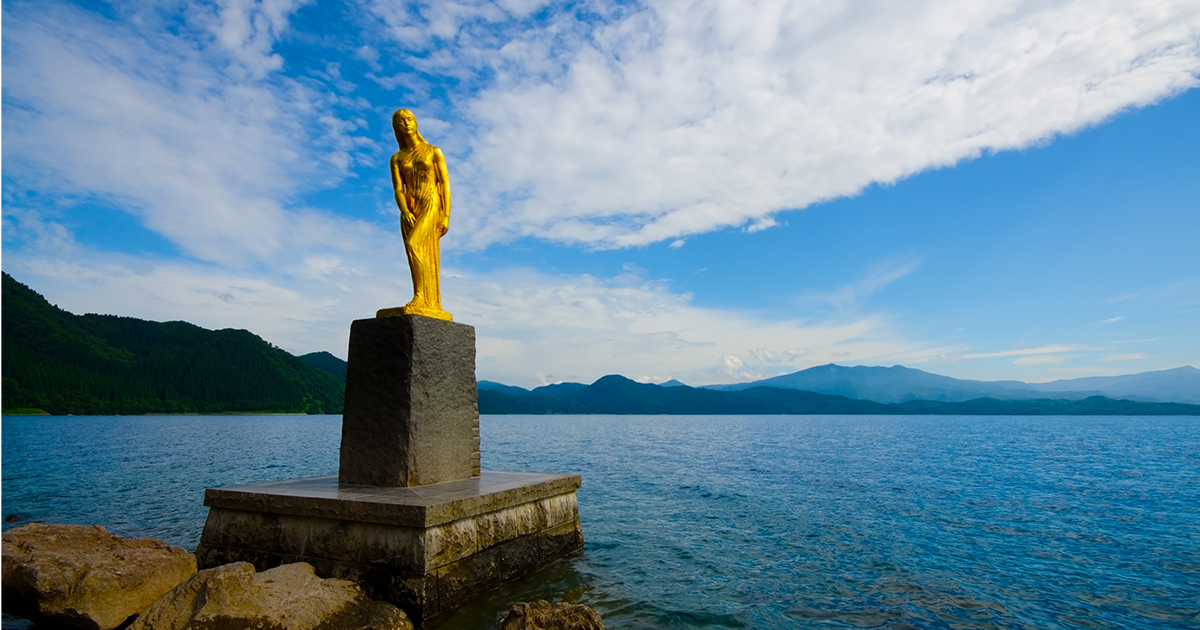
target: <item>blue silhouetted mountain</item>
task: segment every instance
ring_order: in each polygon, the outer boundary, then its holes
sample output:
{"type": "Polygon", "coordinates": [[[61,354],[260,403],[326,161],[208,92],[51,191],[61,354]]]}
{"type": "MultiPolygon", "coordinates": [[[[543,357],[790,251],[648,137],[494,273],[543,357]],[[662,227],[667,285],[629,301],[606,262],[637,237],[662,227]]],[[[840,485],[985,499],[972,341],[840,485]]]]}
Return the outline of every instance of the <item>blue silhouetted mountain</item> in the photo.
{"type": "Polygon", "coordinates": [[[538,395],[533,392],[523,395],[510,395],[498,389],[479,389],[479,408],[481,413],[492,414],[766,414],[791,413],[888,413],[888,407],[875,403],[789,390],[766,388],[735,392],[724,392],[680,386],[667,387],[640,383],[619,375],[608,375],[573,392],[559,395],[538,395]]]}
{"type": "Polygon", "coordinates": [[[1016,400],[1043,398],[1048,394],[1057,399],[1078,400],[1098,395],[1150,402],[1200,402],[1200,371],[1190,367],[1118,377],[1103,377],[1078,379],[1042,384],[1030,384],[1018,381],[983,381],[956,379],[901,366],[884,367],[846,366],[828,364],[780,376],[748,383],[711,386],[707,388],[725,391],[737,391],[762,386],[801,390],[885,403],[897,403],[913,400],[956,402],[985,398],[1016,400]]]}
{"type": "Polygon", "coordinates": [[[297,357],[309,365],[317,369],[330,374],[345,382],[347,373],[347,362],[325,351],[320,351],[301,355],[297,357]]]}
{"type": "Polygon", "coordinates": [[[1043,392],[1096,391],[1110,397],[1193,403],[1200,403],[1200,369],[1188,365],[1178,368],[1118,376],[1089,377],[1048,382],[1031,385],[1037,390],[1043,392]]]}
{"type": "Polygon", "coordinates": [[[572,394],[580,391],[589,386],[581,383],[571,382],[563,382],[537,387],[529,392],[533,395],[560,396],[572,394]]]}
{"type": "Polygon", "coordinates": [[[798,390],[763,386],[727,391],[681,385],[671,387],[639,383],[619,375],[608,375],[575,392],[558,396],[538,395],[531,392],[514,395],[491,385],[479,388],[479,411],[484,414],[664,414],[691,415],[763,414],[972,415],[1200,415],[1200,405],[1172,403],[1151,403],[1095,397],[1078,400],[1054,399],[1008,400],[986,398],[957,402],[914,400],[898,404],[887,404],[798,390]]]}
{"type": "Polygon", "coordinates": [[[496,391],[515,396],[535,395],[540,396],[560,396],[575,393],[587,387],[585,384],[572,382],[557,383],[538,387],[531,390],[487,380],[477,382],[478,389],[482,391],[496,391]]]}
{"type": "Polygon", "coordinates": [[[341,413],[344,382],[310,365],[246,330],[209,330],[184,322],[158,322],[108,315],[75,315],[48,303],[44,298],[4,272],[2,302],[3,409],[40,409],[55,414],[106,414],[254,412],[341,413]]]}
{"type": "Polygon", "coordinates": [[[507,385],[492,381],[484,380],[477,383],[477,388],[481,391],[497,391],[511,395],[518,396],[529,395],[529,390],[515,386],[507,385]]]}

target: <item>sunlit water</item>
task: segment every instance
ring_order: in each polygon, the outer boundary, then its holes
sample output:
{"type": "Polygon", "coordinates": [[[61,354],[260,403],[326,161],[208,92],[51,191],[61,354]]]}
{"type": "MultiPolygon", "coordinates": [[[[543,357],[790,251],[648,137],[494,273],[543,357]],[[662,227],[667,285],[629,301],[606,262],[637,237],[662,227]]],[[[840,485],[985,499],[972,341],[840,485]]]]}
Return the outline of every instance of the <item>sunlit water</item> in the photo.
{"type": "MultiPolygon", "coordinates": [[[[515,601],[568,599],[596,607],[611,630],[654,628],[1200,628],[1200,418],[1045,417],[695,416],[485,416],[480,422],[484,468],[583,474],[579,499],[586,544],[583,550],[432,624],[442,630],[495,628],[499,614],[515,601]]],[[[115,534],[155,537],[194,550],[205,516],[203,488],[336,472],[341,419],[335,416],[9,417],[2,419],[4,528],[31,521],[105,524],[115,534]]]]}

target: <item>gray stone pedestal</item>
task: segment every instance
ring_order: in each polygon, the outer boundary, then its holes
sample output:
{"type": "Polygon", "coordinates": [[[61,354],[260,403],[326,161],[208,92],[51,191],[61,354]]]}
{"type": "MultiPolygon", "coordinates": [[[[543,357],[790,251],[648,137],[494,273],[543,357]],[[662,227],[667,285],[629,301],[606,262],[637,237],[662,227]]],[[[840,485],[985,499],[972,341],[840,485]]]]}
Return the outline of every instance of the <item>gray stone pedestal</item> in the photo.
{"type": "Polygon", "coordinates": [[[204,503],[211,509],[196,554],[200,569],[246,560],[260,570],[298,561],[311,563],[320,577],[343,577],[360,583],[372,598],[388,601],[402,608],[417,625],[546,562],[583,547],[575,492],[582,480],[576,475],[480,471],[474,330],[471,326],[419,316],[408,315],[354,321],[351,331],[339,474],[206,490],[204,503]]]}
{"type": "Polygon", "coordinates": [[[415,623],[456,608],[477,595],[583,546],[575,492],[580,485],[580,476],[486,471],[478,478],[407,488],[389,488],[340,484],[334,475],[206,490],[205,504],[211,508],[196,556],[201,569],[237,561],[251,562],[259,570],[299,561],[311,563],[320,577],[342,577],[360,583],[371,598],[389,601],[404,610],[415,623]]]}
{"type": "Polygon", "coordinates": [[[339,474],[341,483],[386,486],[413,486],[467,478],[480,475],[479,433],[475,371],[475,334],[472,326],[420,316],[403,316],[358,320],[352,323],[349,347],[339,474]]]}

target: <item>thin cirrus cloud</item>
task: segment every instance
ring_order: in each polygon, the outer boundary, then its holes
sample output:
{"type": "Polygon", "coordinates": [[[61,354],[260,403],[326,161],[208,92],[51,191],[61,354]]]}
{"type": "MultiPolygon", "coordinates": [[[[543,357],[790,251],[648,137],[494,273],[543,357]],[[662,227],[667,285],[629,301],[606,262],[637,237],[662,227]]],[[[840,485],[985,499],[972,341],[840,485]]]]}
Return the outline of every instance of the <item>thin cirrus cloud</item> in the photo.
{"type": "Polygon", "coordinates": [[[922,262],[919,258],[909,257],[893,260],[884,261],[871,266],[862,276],[852,283],[838,288],[831,292],[801,296],[797,301],[811,308],[826,308],[838,312],[852,312],[861,308],[869,297],[897,281],[917,271],[922,262]]]}
{"type": "Polygon", "coordinates": [[[985,353],[976,353],[962,354],[960,358],[967,359],[999,358],[1006,357],[1023,357],[1043,355],[1054,355],[1078,351],[1085,349],[1085,347],[1080,345],[1057,344],[1030,348],[1016,349],[985,353]]]}
{"type": "Polygon", "coordinates": [[[1116,354],[1110,355],[1104,358],[1105,361],[1127,361],[1140,360],[1149,358],[1149,355],[1142,353],[1126,353],[1122,354],[1116,354]]]}

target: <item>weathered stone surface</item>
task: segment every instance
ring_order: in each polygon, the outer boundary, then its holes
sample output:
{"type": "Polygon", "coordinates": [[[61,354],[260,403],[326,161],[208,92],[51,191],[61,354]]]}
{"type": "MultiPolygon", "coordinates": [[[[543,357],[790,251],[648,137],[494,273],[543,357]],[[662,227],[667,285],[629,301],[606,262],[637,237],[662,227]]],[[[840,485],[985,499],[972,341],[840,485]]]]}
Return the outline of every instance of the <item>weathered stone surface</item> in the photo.
{"type": "Polygon", "coordinates": [[[501,620],[500,630],[605,630],[601,617],[598,612],[588,606],[561,602],[552,605],[543,600],[530,603],[520,603],[512,607],[501,620]]]}
{"type": "MultiPolygon", "coordinates": [[[[340,483],[335,476],[312,477],[206,489],[204,503],[207,507],[243,511],[417,527],[429,527],[575,492],[582,484],[578,475],[490,471],[483,471],[482,475],[471,479],[445,482],[415,488],[358,486],[340,483]]],[[[569,513],[577,515],[577,505],[570,499],[563,499],[569,513]]]]}
{"type": "MultiPolygon", "coordinates": [[[[423,574],[496,546],[524,537],[531,538],[530,544],[546,547],[533,552],[536,556],[555,557],[574,550],[582,539],[579,524],[577,502],[574,492],[538,498],[527,503],[466,515],[460,519],[429,527],[367,523],[355,520],[287,515],[212,507],[197,551],[202,569],[230,562],[225,556],[209,558],[209,549],[216,547],[242,548],[255,551],[255,555],[244,558],[258,566],[261,553],[272,554],[277,558],[286,553],[311,562],[317,559],[385,565],[400,570],[423,574]]],[[[483,501],[478,504],[482,509],[493,505],[492,501],[483,501]]],[[[453,501],[467,500],[459,494],[453,501]]],[[[322,515],[330,512],[313,510],[322,515]]]]}
{"type": "Polygon", "coordinates": [[[204,628],[208,630],[240,630],[244,629],[285,630],[412,630],[413,625],[401,610],[389,604],[368,599],[360,587],[351,581],[333,578],[324,580],[316,576],[311,565],[304,563],[289,564],[258,573],[247,563],[235,563],[201,571],[177,586],[156,602],[133,623],[129,630],[182,630],[186,628],[204,628]]]}
{"type": "MultiPolygon", "coordinates": [[[[485,472],[478,484],[446,483],[419,488],[371,489],[387,505],[347,510],[357,516],[369,515],[385,522],[388,513],[396,517],[392,524],[315,516],[303,517],[212,506],[196,555],[201,569],[239,561],[249,562],[260,570],[292,562],[309,562],[321,577],[342,577],[360,583],[369,597],[398,605],[415,622],[449,611],[476,596],[582,547],[583,540],[574,488],[578,487],[578,476],[485,472]],[[416,518],[410,512],[388,512],[406,500],[430,509],[424,517],[416,518]],[[534,483],[516,488],[512,484],[533,479],[534,483]],[[443,520],[446,514],[459,514],[458,520],[443,520]],[[433,521],[429,526],[412,525],[433,521]]],[[[330,515],[344,514],[333,501],[368,501],[359,492],[364,486],[340,486],[330,478],[323,482],[296,479],[297,483],[255,484],[220,496],[235,498],[240,492],[254,498],[229,501],[234,506],[304,508],[311,514],[330,515]],[[273,496],[283,503],[272,503],[273,496]]]]}
{"type": "Polygon", "coordinates": [[[475,375],[475,334],[472,326],[415,315],[356,320],[351,326],[339,474],[341,483],[376,486],[408,487],[469,478],[480,475],[477,394],[475,375]]]}
{"type": "Polygon", "coordinates": [[[40,622],[89,629],[108,629],[118,627],[133,615],[139,614],[172,588],[196,572],[196,558],[184,550],[153,539],[130,539],[112,535],[100,526],[32,524],[10,530],[3,535],[3,611],[40,622]]]}

